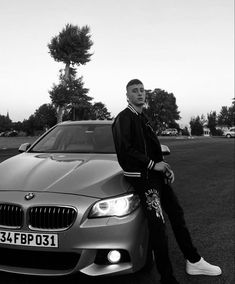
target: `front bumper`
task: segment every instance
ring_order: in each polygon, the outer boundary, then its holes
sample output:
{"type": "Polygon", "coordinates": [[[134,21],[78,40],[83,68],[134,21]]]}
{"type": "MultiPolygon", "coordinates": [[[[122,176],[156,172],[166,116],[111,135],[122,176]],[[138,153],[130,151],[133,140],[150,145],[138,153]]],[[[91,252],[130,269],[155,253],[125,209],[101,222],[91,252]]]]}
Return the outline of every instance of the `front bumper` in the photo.
{"type": "Polygon", "coordinates": [[[13,192],[1,191],[0,196],[1,202],[8,202],[21,205],[24,212],[24,224],[21,229],[4,228],[0,228],[5,230],[21,232],[46,233],[54,233],[58,234],[59,248],[30,247],[17,245],[0,244],[0,251],[1,255],[0,266],[1,271],[24,274],[51,276],[67,275],[75,273],[79,271],[90,276],[126,274],[134,272],[140,269],[144,266],[147,254],[148,238],[148,234],[147,223],[140,207],[129,215],[122,217],[116,217],[89,219],[88,214],[91,207],[97,199],[89,197],[63,194],[34,192],[36,197],[32,200],[28,201],[24,200],[25,192],[13,192]],[[73,225],[69,228],[65,230],[59,231],[31,230],[27,224],[27,215],[28,209],[32,206],[39,206],[42,205],[68,205],[77,209],[77,217],[73,225]],[[97,253],[103,250],[113,250],[124,250],[129,257],[116,264],[105,263],[96,263],[97,253]]]}

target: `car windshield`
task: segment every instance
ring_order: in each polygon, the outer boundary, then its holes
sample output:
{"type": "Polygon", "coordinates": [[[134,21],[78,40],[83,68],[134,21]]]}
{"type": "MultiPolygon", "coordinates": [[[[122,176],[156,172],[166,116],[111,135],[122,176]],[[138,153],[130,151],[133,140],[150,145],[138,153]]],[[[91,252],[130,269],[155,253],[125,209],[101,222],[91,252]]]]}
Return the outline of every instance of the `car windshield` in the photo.
{"type": "Polygon", "coordinates": [[[111,124],[73,124],[69,125],[58,125],[48,133],[34,146],[30,150],[30,152],[52,152],[61,153],[59,152],[68,153],[115,153],[114,143],[112,135],[111,124]]]}

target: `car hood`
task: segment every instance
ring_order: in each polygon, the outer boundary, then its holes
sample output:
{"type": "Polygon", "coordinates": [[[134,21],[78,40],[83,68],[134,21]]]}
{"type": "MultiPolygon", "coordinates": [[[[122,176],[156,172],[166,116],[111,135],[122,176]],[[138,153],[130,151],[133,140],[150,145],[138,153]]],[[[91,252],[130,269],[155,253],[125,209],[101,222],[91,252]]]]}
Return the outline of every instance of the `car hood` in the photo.
{"type": "Polygon", "coordinates": [[[1,163],[0,164],[0,190],[34,191],[39,191],[52,192],[82,195],[101,198],[118,195],[127,192],[129,187],[124,178],[123,177],[122,171],[116,159],[116,155],[112,154],[51,154],[47,153],[42,154],[28,153],[24,153],[13,157],[1,163]]]}

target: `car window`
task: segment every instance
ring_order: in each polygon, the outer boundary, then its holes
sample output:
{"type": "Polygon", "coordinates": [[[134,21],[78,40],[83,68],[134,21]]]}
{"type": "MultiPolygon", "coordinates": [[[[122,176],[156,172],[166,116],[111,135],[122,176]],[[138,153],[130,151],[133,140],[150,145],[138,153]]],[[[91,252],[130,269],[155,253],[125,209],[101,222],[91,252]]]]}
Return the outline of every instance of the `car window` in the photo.
{"type": "Polygon", "coordinates": [[[115,153],[114,145],[113,140],[111,126],[110,124],[105,125],[99,124],[77,124],[71,125],[59,125],[53,129],[40,140],[34,147],[30,149],[30,152],[52,152],[75,153],[115,153]]]}

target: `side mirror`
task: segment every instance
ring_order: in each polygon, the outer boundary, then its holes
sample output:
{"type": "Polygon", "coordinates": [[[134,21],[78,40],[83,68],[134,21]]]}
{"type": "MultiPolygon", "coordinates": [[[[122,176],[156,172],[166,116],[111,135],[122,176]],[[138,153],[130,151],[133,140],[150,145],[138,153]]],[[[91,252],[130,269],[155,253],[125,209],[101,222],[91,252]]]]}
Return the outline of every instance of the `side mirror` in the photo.
{"type": "Polygon", "coordinates": [[[30,143],[23,143],[25,144],[21,144],[21,145],[18,149],[19,152],[22,153],[27,151],[27,148],[28,150],[31,145],[30,143]]]}
{"type": "Polygon", "coordinates": [[[161,145],[161,149],[163,156],[170,155],[170,148],[169,150],[168,146],[164,145],[161,145]]]}

